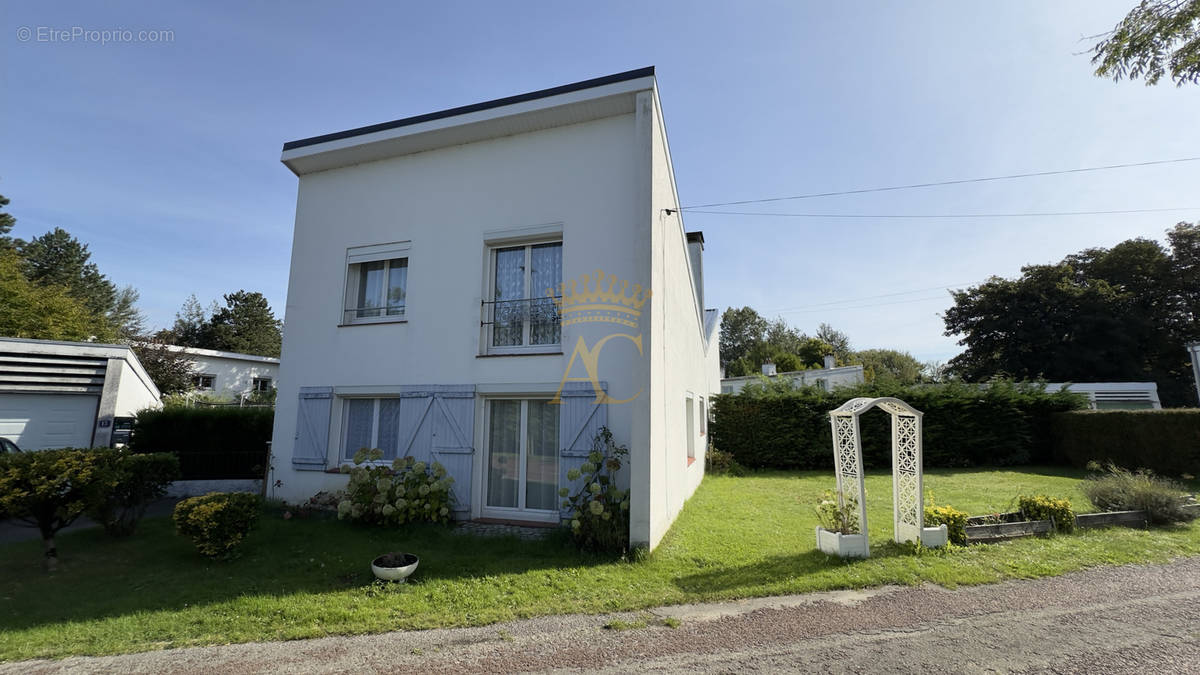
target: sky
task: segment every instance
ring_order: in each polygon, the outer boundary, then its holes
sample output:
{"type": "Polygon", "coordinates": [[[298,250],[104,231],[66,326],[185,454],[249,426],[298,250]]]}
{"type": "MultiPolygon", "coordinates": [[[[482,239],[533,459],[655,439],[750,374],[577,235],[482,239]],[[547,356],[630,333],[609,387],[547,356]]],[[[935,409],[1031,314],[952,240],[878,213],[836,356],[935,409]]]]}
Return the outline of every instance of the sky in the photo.
{"type": "MultiPolygon", "coordinates": [[[[0,185],[24,239],[60,226],[88,244],[100,269],[119,285],[133,284],[152,327],[167,326],[190,293],[205,303],[238,289],[262,291],[280,316],[284,313],[297,180],[278,160],[283,142],[655,65],[680,198],[684,206],[1200,156],[1200,88],[1094,78],[1084,38],[1112,28],[1134,1],[966,3],[804,2],[680,3],[645,1],[596,3],[544,2],[332,3],[6,2],[0,17],[0,185]],[[104,44],[101,31],[131,31],[104,44]]],[[[855,348],[905,349],[923,361],[946,361],[960,350],[939,317],[951,304],[949,292],[997,275],[1013,277],[1024,264],[1053,262],[1078,250],[1140,237],[1160,239],[1175,222],[1200,220],[1200,161],[1134,168],[705,209],[739,212],[925,216],[913,218],[806,218],[685,212],[685,227],[705,232],[706,301],[720,309],[748,305],[812,333],[822,321],[848,334],[855,348]],[[1155,213],[1003,218],[934,218],[930,215],[1167,209],[1189,209],[1155,213]]]]}

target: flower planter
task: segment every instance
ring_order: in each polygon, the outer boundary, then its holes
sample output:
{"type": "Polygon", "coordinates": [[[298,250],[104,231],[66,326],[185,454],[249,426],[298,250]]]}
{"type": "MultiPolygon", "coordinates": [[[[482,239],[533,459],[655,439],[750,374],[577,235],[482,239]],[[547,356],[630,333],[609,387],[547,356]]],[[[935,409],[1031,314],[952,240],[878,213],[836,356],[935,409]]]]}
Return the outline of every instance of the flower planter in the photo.
{"type": "Polygon", "coordinates": [[[392,552],[380,556],[372,561],[371,568],[376,578],[382,580],[403,582],[414,572],[418,565],[419,559],[416,555],[400,552],[392,552]]]}
{"type": "Polygon", "coordinates": [[[935,548],[945,546],[948,542],[948,528],[946,524],[942,524],[936,527],[924,527],[921,529],[920,538],[922,546],[929,548],[935,548]]]}
{"type": "Polygon", "coordinates": [[[817,548],[827,554],[843,557],[857,557],[864,558],[869,557],[869,544],[865,535],[861,534],[843,534],[826,530],[818,526],[816,530],[817,548]]]}
{"type": "Polygon", "coordinates": [[[1124,511],[1102,512],[1086,514],[1080,514],[1076,516],[1076,526],[1082,529],[1120,526],[1143,529],[1149,526],[1149,517],[1145,511],[1135,510],[1133,511],[1124,511]]]}
{"type": "Polygon", "coordinates": [[[1003,541],[1016,538],[1051,532],[1055,530],[1053,521],[1049,520],[1007,522],[983,525],[969,525],[965,527],[968,543],[987,543],[1003,541]]]}

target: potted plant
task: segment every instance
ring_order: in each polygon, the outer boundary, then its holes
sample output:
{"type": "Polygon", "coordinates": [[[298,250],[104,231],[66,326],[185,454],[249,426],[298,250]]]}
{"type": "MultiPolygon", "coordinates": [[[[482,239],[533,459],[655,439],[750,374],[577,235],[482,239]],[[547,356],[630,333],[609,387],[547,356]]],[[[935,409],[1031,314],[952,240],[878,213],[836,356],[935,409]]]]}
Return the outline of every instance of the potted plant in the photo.
{"type": "Polygon", "coordinates": [[[415,555],[410,553],[396,552],[390,552],[382,555],[374,559],[371,564],[371,568],[375,576],[380,580],[404,582],[414,572],[418,565],[420,559],[415,555]]]}
{"type": "Polygon", "coordinates": [[[860,533],[859,519],[857,499],[840,491],[836,493],[827,490],[815,510],[821,524],[816,529],[817,548],[825,553],[842,557],[860,557],[865,558],[869,556],[869,543],[866,535],[860,533]]]}

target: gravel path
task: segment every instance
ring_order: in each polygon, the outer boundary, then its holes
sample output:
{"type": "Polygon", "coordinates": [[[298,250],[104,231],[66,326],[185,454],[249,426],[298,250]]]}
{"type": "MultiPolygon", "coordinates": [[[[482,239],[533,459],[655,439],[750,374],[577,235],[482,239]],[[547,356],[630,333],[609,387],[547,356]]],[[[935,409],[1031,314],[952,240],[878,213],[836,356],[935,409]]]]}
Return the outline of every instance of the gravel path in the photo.
{"type": "Polygon", "coordinates": [[[770,672],[787,671],[881,673],[909,672],[1200,673],[1200,557],[1162,565],[1097,568],[1059,577],[948,590],[939,587],[885,588],[660,608],[651,612],[595,616],[550,617],[469,629],[446,629],[365,636],[185,649],[110,657],[0,664],[0,673],[373,672],[510,672],[549,671],[770,672]],[[621,630],[603,627],[616,619],[634,626],[621,630]]]}

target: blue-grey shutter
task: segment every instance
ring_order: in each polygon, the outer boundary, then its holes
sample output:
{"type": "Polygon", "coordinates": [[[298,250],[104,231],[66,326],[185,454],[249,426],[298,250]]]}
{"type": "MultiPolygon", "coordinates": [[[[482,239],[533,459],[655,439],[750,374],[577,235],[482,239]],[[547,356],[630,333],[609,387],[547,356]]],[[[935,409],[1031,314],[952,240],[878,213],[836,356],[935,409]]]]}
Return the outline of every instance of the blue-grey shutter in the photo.
{"type": "MultiPolygon", "coordinates": [[[[567,488],[570,494],[575,494],[582,484],[581,480],[571,481],[567,480],[567,473],[572,469],[577,469],[585,462],[593,447],[593,442],[600,429],[607,425],[607,403],[595,403],[596,395],[591,383],[566,383],[560,395],[561,405],[559,430],[561,442],[560,471],[560,486],[567,488]]],[[[561,515],[565,517],[569,515],[568,509],[561,509],[561,515]]],[[[606,383],[601,382],[602,391],[607,391],[606,383]]]]}
{"type": "Polygon", "coordinates": [[[455,499],[455,515],[460,518],[469,517],[473,456],[475,387],[471,385],[411,385],[402,388],[399,426],[400,436],[399,457],[411,456],[416,460],[429,463],[437,460],[454,480],[452,489],[455,499]]]}
{"type": "Polygon", "coordinates": [[[324,471],[327,465],[328,443],[332,404],[332,387],[301,387],[297,412],[297,424],[293,447],[292,465],[297,470],[324,471]]]}

